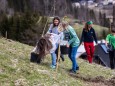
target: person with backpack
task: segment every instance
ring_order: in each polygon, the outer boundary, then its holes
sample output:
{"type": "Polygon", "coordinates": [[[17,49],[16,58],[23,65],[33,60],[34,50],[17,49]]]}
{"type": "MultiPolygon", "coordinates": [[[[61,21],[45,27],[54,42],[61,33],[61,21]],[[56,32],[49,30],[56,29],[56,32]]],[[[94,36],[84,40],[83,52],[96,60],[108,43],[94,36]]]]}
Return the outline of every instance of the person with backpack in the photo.
{"type": "Polygon", "coordinates": [[[110,64],[111,69],[114,69],[115,67],[115,28],[112,28],[111,31],[111,33],[107,35],[106,40],[106,46],[108,46],[109,47],[108,52],[109,52],[110,64]]]}
{"type": "Polygon", "coordinates": [[[82,33],[81,40],[80,44],[84,44],[85,49],[87,54],[87,58],[90,64],[91,63],[92,63],[95,49],[94,42],[95,41],[97,45],[97,38],[95,32],[95,31],[92,26],[93,22],[91,21],[89,21],[85,24],[85,28],[84,26],[82,33]]]}
{"type": "MultiPolygon", "coordinates": [[[[59,35],[60,36],[60,40],[63,34],[63,29],[59,27],[60,25],[60,21],[59,17],[54,17],[53,20],[53,24],[51,24],[49,29],[47,33],[48,34],[52,35],[52,33],[55,37],[55,35],[59,35]]],[[[59,45],[58,41],[56,44],[55,42],[56,48],[56,50],[55,51],[51,53],[52,61],[51,68],[54,69],[56,68],[56,61],[57,57],[56,53],[57,55],[56,51],[58,47],[58,43],[59,45]]],[[[62,58],[63,58],[63,57],[62,56],[62,58]]]]}
{"type": "Polygon", "coordinates": [[[79,71],[79,67],[77,62],[76,59],[77,50],[80,42],[78,37],[73,27],[70,26],[68,22],[64,21],[62,22],[62,26],[64,30],[63,32],[67,33],[70,35],[67,37],[70,37],[67,44],[66,45],[68,48],[69,46],[69,57],[72,62],[72,69],[70,69],[70,73],[76,73],[77,71],[78,69],[79,71]]]}

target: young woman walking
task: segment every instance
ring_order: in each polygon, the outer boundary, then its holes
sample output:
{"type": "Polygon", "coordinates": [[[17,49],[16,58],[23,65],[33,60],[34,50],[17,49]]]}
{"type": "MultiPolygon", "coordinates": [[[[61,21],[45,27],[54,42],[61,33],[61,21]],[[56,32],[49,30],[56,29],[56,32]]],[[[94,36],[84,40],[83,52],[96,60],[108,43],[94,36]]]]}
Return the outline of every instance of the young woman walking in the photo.
{"type": "Polygon", "coordinates": [[[94,42],[95,41],[97,45],[97,38],[95,32],[95,31],[92,26],[93,22],[92,21],[88,21],[83,29],[81,38],[81,42],[80,43],[84,44],[85,49],[87,54],[87,58],[90,64],[91,63],[92,63],[95,49],[94,42]]]}

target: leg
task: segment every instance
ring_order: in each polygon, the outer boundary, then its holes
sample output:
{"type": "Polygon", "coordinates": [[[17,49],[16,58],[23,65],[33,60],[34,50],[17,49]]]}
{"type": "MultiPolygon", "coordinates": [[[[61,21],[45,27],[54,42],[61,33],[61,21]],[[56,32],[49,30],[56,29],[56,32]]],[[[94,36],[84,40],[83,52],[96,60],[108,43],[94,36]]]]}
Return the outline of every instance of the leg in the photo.
{"type": "Polygon", "coordinates": [[[64,57],[64,55],[62,53],[60,56],[63,62],[65,60],[64,57]]]}
{"type": "Polygon", "coordinates": [[[114,63],[114,69],[115,67],[115,48],[114,51],[114,55],[113,60],[114,58],[113,62],[114,60],[113,65],[114,63]]]}
{"type": "Polygon", "coordinates": [[[69,55],[68,56],[72,62],[71,54],[72,50],[72,47],[70,47],[69,55]]]}
{"type": "Polygon", "coordinates": [[[52,65],[55,66],[56,66],[56,55],[54,51],[52,54],[51,52],[52,61],[52,65]]]}
{"type": "Polygon", "coordinates": [[[90,61],[92,64],[94,54],[95,48],[94,43],[90,43],[90,50],[91,56],[90,61]]]}
{"type": "Polygon", "coordinates": [[[114,52],[113,51],[109,51],[110,64],[111,69],[114,69],[114,64],[113,62],[114,58],[113,60],[114,56],[114,52]]]}
{"type": "MultiPolygon", "coordinates": [[[[64,55],[63,54],[61,54],[61,52],[60,52],[60,56],[63,62],[64,61],[64,55]]],[[[59,49],[59,47],[56,49],[55,53],[56,53],[56,56],[58,56],[58,49],[59,49]]],[[[62,51],[60,50],[60,51],[62,51]]]]}
{"type": "MultiPolygon", "coordinates": [[[[56,59],[57,57],[55,52],[56,52],[55,50],[52,54],[51,52],[52,62],[52,66],[54,66],[55,68],[56,64],[56,59]]],[[[58,44],[56,44],[56,49],[58,46],[58,44]]]]}
{"type": "Polygon", "coordinates": [[[72,60],[72,70],[76,72],[76,68],[78,68],[78,64],[76,60],[76,55],[78,47],[72,47],[71,52],[71,56],[70,56],[72,60]]]}
{"type": "Polygon", "coordinates": [[[87,58],[89,62],[90,64],[91,62],[91,55],[90,50],[89,43],[84,43],[84,46],[87,54],[87,58]]]}

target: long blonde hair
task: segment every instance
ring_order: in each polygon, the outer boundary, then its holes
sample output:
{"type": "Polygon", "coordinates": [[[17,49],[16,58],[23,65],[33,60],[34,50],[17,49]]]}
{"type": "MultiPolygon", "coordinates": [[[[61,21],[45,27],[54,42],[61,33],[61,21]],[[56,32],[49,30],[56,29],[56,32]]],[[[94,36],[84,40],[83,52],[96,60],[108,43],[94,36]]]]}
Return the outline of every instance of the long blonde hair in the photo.
{"type": "Polygon", "coordinates": [[[67,29],[67,26],[70,24],[66,21],[62,21],[62,26],[65,26],[62,28],[67,29]]]}
{"type": "Polygon", "coordinates": [[[63,32],[63,28],[61,22],[58,26],[58,32],[63,32]]]}

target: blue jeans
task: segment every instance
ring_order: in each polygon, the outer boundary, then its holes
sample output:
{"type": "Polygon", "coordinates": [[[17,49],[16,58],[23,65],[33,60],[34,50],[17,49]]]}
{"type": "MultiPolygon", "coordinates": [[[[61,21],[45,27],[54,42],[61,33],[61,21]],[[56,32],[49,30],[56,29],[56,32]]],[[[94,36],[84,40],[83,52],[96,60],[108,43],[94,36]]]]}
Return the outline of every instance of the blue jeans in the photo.
{"type": "MultiPolygon", "coordinates": [[[[52,62],[52,66],[56,66],[56,59],[57,57],[55,51],[52,53],[51,52],[52,62]]],[[[56,44],[56,49],[58,46],[58,44],[56,44]]]]}
{"type": "Polygon", "coordinates": [[[76,71],[76,68],[79,67],[77,61],[76,60],[76,56],[78,47],[71,47],[70,45],[69,56],[69,57],[72,62],[72,70],[75,71],[76,71]]]}

